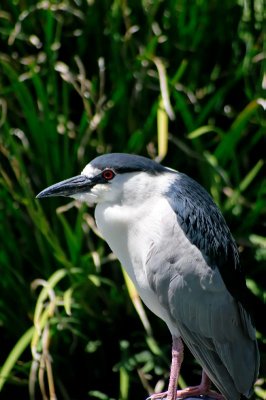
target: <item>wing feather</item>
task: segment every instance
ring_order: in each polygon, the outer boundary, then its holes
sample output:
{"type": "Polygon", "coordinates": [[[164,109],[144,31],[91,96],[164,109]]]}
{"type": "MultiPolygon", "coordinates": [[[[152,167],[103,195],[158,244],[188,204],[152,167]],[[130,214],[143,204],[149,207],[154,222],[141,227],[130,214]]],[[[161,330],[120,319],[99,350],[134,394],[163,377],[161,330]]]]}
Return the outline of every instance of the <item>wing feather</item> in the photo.
{"type": "Polygon", "coordinates": [[[246,289],[244,276],[240,266],[237,248],[229,230],[219,210],[211,198],[203,188],[191,179],[181,174],[167,194],[168,200],[173,212],[173,226],[159,238],[157,243],[152,242],[146,262],[147,277],[151,287],[156,293],[169,316],[177,327],[184,341],[218,389],[230,400],[238,400],[241,394],[249,397],[258,374],[259,362],[259,356],[254,327],[249,314],[246,310],[243,295],[246,289]],[[170,237],[176,238],[176,240],[166,240],[170,237]]]}
{"type": "Polygon", "coordinates": [[[235,242],[221,212],[205,189],[195,181],[184,174],[180,173],[166,194],[170,205],[175,213],[178,223],[189,240],[194,245],[200,250],[208,265],[213,268],[218,267],[219,271],[228,291],[240,304],[240,313],[243,324],[248,331],[254,336],[253,329],[249,330],[250,321],[254,327],[254,321],[252,315],[252,307],[256,301],[247,288],[244,273],[240,263],[238,250],[235,242]]]}

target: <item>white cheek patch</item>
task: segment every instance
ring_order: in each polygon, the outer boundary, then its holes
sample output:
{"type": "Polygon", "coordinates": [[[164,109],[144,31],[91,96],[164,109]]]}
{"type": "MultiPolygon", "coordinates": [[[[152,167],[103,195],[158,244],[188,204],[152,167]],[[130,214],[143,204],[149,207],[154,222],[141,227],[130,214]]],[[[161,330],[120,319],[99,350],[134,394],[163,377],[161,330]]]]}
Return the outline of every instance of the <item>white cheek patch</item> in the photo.
{"type": "Polygon", "coordinates": [[[95,176],[99,174],[100,174],[101,170],[98,169],[93,167],[91,164],[87,164],[81,173],[81,175],[84,175],[90,178],[95,176]]]}
{"type": "Polygon", "coordinates": [[[105,196],[109,191],[109,189],[110,189],[108,184],[98,184],[91,188],[90,193],[98,199],[98,201],[103,200],[104,200],[105,196]]]}
{"type": "Polygon", "coordinates": [[[79,193],[71,195],[71,197],[80,202],[83,202],[89,205],[89,206],[93,206],[97,201],[97,195],[96,197],[93,193],[89,192],[90,193],[79,193]]]}

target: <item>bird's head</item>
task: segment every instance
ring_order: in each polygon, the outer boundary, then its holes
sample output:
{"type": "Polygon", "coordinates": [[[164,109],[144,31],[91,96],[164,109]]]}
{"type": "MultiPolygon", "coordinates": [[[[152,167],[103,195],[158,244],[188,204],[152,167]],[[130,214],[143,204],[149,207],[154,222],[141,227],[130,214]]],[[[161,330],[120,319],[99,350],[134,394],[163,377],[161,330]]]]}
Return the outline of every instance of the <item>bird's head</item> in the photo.
{"type": "Polygon", "coordinates": [[[153,178],[160,176],[169,169],[147,158],[140,156],[121,153],[110,153],[96,158],[89,163],[79,175],[55,184],[45,189],[37,195],[37,198],[51,197],[58,196],[70,197],[89,204],[95,204],[105,202],[120,202],[126,198],[134,199],[135,195],[139,193],[143,195],[156,186],[153,178]]]}

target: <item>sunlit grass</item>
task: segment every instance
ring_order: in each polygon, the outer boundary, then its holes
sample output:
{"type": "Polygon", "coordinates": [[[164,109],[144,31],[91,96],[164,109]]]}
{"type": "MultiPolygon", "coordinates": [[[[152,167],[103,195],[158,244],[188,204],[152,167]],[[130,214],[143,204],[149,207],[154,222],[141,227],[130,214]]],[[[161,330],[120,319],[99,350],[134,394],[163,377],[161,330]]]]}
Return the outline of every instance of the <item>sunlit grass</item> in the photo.
{"type": "MultiPolygon", "coordinates": [[[[265,122],[262,108],[264,93],[263,85],[262,0],[251,2],[187,2],[183,1],[123,2],[111,1],[91,2],[83,0],[79,2],[19,2],[11,1],[0,10],[0,36],[2,43],[0,58],[0,232],[1,236],[0,259],[0,328],[3,338],[1,355],[0,390],[6,398],[27,397],[29,392],[32,399],[56,394],[58,398],[132,399],[166,387],[169,370],[170,337],[164,325],[145,310],[134,289],[99,236],[92,217],[93,211],[72,203],[56,200],[36,202],[35,194],[50,184],[78,173],[91,158],[104,152],[117,151],[139,153],[159,160],[194,177],[208,189],[221,208],[238,242],[249,286],[258,297],[263,298],[266,254],[264,241],[265,197],[265,122]]],[[[199,369],[188,356],[180,384],[190,383],[191,375],[199,369]]],[[[263,398],[265,386],[263,376],[256,388],[256,398],[263,398]]],[[[265,338],[263,334],[259,338],[263,353],[265,338]]]]}

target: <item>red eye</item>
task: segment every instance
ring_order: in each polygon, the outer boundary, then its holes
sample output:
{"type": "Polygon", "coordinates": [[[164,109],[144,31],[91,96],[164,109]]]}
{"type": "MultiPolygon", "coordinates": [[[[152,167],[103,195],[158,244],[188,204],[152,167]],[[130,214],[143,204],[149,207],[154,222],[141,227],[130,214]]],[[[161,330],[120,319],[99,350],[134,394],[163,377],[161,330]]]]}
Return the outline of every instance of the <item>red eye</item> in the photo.
{"type": "Polygon", "coordinates": [[[113,179],[115,175],[114,171],[110,169],[107,169],[102,172],[102,177],[106,180],[108,181],[113,179]]]}

